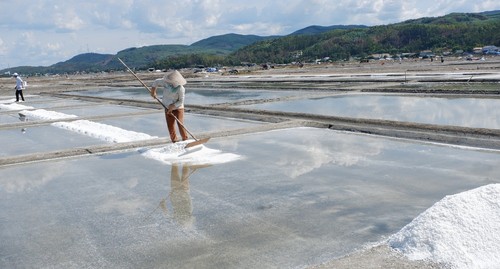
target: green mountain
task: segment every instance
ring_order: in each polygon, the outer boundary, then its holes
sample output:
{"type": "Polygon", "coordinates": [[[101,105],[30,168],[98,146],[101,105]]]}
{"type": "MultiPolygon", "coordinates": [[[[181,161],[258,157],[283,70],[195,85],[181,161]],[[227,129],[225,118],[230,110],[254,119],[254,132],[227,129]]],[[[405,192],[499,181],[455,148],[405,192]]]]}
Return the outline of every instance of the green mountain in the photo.
{"type": "Polygon", "coordinates": [[[279,36],[271,36],[265,37],[254,35],[243,35],[231,33],[223,35],[210,37],[194,43],[190,45],[190,47],[208,50],[208,51],[213,50],[219,54],[227,54],[237,50],[241,48],[259,41],[270,39],[278,37],[279,36]]]}
{"type": "Polygon", "coordinates": [[[314,25],[296,31],[289,35],[312,35],[319,34],[330,31],[340,29],[345,29],[366,28],[369,26],[359,25],[342,25],[324,26],[320,26],[314,25]]]}
{"type": "Polygon", "coordinates": [[[438,52],[462,50],[471,52],[474,47],[489,45],[500,45],[500,11],[478,13],[454,13],[444,16],[432,18],[422,18],[394,24],[352,29],[337,29],[318,34],[308,35],[293,35],[271,40],[257,42],[241,49],[228,56],[233,62],[250,62],[261,63],[265,62],[278,63],[287,63],[295,61],[311,61],[315,59],[328,57],[333,60],[344,60],[353,57],[366,57],[375,53],[389,53],[394,55],[401,53],[418,53],[423,50],[431,50],[438,52]]]}
{"type": "MultiPolygon", "coordinates": [[[[17,72],[28,74],[62,73],[87,72],[97,72],[110,70],[123,69],[122,65],[116,58],[124,60],[131,68],[146,69],[155,65],[155,63],[163,59],[185,55],[197,54],[220,55],[227,55],[243,47],[262,40],[265,40],[276,37],[264,37],[253,35],[225,34],[227,35],[214,36],[204,39],[189,45],[155,45],[149,46],[128,48],[118,52],[116,55],[107,54],[89,53],[80,54],[66,61],[57,63],[47,67],[41,67],[21,66],[15,68],[17,72]]],[[[9,71],[7,69],[0,71],[1,72],[9,71]]]]}

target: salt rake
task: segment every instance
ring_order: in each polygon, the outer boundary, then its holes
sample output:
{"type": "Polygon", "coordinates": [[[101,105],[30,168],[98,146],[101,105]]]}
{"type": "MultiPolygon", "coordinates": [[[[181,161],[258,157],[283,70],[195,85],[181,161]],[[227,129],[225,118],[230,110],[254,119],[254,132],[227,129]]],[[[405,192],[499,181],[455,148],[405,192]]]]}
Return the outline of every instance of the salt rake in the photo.
{"type": "MultiPolygon", "coordinates": [[[[187,131],[195,141],[193,142],[188,143],[184,148],[188,148],[205,143],[211,138],[209,137],[201,139],[197,139],[180,121],[175,115],[171,114],[171,115],[183,129],[187,131]]],[[[137,80],[151,93],[151,89],[130,69],[120,58],[116,58],[127,68],[128,71],[132,73],[137,80]]],[[[168,110],[164,103],[155,96],[154,99],[161,104],[164,108],[164,109],[168,110]]]]}

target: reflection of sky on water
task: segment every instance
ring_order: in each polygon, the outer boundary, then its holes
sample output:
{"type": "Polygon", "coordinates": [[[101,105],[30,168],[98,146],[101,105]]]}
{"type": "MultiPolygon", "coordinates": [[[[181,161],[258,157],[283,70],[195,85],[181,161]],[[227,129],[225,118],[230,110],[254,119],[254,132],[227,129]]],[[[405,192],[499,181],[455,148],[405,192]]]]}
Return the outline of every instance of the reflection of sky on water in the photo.
{"type": "Polygon", "coordinates": [[[17,155],[30,154],[39,152],[54,151],[92,145],[105,143],[97,139],[82,135],[77,134],[73,132],[54,127],[49,125],[39,126],[2,130],[0,137],[0,156],[7,156],[12,157],[17,155]]]}
{"type": "Polygon", "coordinates": [[[192,89],[186,92],[186,104],[197,104],[201,105],[231,102],[259,99],[265,99],[274,98],[297,95],[297,92],[287,91],[250,90],[240,89],[192,89]]]}
{"type": "MultiPolygon", "coordinates": [[[[248,100],[273,98],[296,95],[298,93],[291,91],[248,90],[244,89],[208,89],[190,88],[186,85],[186,97],[185,101],[187,105],[191,104],[202,105],[221,103],[248,100]]],[[[145,88],[121,88],[123,89],[101,90],[96,90],[80,91],[71,93],[77,95],[92,96],[109,98],[124,99],[144,100],[146,101],[153,100],[145,88]]],[[[161,100],[161,91],[158,95],[161,100]]]]}
{"type": "Polygon", "coordinates": [[[71,115],[75,115],[80,117],[97,116],[115,114],[120,114],[133,113],[145,111],[149,110],[152,111],[156,111],[152,109],[134,107],[128,106],[115,105],[105,104],[96,104],[93,106],[87,106],[72,108],[62,108],[64,109],[56,108],[52,110],[54,111],[71,115]]]}
{"type": "Polygon", "coordinates": [[[296,112],[336,116],[392,120],[456,126],[500,129],[500,99],[458,98],[445,98],[427,97],[376,95],[342,95],[344,96],[299,100],[242,106],[247,108],[291,112],[296,112]]]}
{"type": "Polygon", "coordinates": [[[20,121],[19,116],[18,114],[13,112],[14,113],[1,113],[0,116],[0,124],[15,123],[19,123],[20,121]]]}
{"type": "Polygon", "coordinates": [[[71,106],[75,106],[89,104],[82,101],[77,100],[65,99],[55,99],[50,101],[34,102],[28,102],[23,104],[29,106],[36,108],[37,109],[50,109],[56,107],[71,106]]]}
{"type": "Polygon", "coordinates": [[[9,262],[20,267],[55,267],[66,264],[113,268],[174,268],[219,267],[223,265],[244,268],[295,268],[323,262],[348,253],[368,242],[376,241],[399,230],[416,216],[445,196],[494,182],[500,182],[500,154],[408,142],[368,136],[342,133],[325,129],[297,128],[210,140],[206,146],[245,156],[244,160],[199,169],[189,175],[189,183],[173,185],[172,167],[144,158],[137,151],[0,168],[0,218],[2,222],[0,236],[3,246],[0,267],[9,267],[9,262]],[[190,203],[174,210],[183,210],[181,218],[173,209],[182,201],[190,203]],[[186,190],[179,195],[171,197],[173,191],[186,190]],[[173,198],[177,204],[168,204],[173,198]]]}
{"type": "MultiPolygon", "coordinates": [[[[144,115],[138,115],[105,119],[97,122],[118,127],[127,130],[144,133],[154,136],[163,137],[168,136],[166,122],[163,110],[157,110],[159,111],[144,115]]],[[[215,117],[186,113],[184,119],[185,126],[193,133],[214,132],[242,128],[262,124],[261,122],[247,121],[243,120],[215,117]]]]}

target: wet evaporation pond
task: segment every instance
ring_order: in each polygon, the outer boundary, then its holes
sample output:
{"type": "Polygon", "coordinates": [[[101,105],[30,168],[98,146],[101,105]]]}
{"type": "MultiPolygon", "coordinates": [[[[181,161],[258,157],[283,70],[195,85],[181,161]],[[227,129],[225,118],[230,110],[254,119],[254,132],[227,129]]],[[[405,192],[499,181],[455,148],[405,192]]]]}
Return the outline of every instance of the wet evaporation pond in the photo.
{"type": "Polygon", "coordinates": [[[355,95],[344,95],[331,97],[267,103],[243,106],[239,107],[265,110],[304,113],[335,116],[403,121],[420,123],[481,128],[500,129],[500,99],[472,98],[449,98],[383,95],[357,94],[355,95]]]}
{"type": "MultiPolygon", "coordinates": [[[[185,101],[186,105],[192,104],[195,105],[205,105],[239,101],[259,99],[266,99],[298,95],[298,91],[278,91],[260,90],[238,89],[212,89],[192,88],[186,87],[186,94],[185,101]]],[[[90,96],[115,99],[128,99],[148,101],[153,100],[145,88],[123,88],[121,89],[113,89],[91,90],[68,93],[74,95],[90,96]]],[[[161,100],[161,92],[157,95],[161,100]]]]}
{"type": "MultiPolygon", "coordinates": [[[[24,93],[25,101],[26,102],[22,102],[22,100],[19,104],[25,105],[29,105],[32,103],[40,102],[44,102],[53,100],[53,98],[51,97],[42,96],[38,95],[33,95],[24,93]]],[[[14,97],[0,97],[0,104],[4,104],[16,102],[15,101],[14,91],[13,94],[14,97]]]]}
{"type": "Polygon", "coordinates": [[[47,100],[32,102],[26,102],[22,103],[23,105],[32,107],[36,109],[44,109],[48,110],[60,107],[82,106],[88,105],[92,105],[93,104],[87,102],[76,100],[57,98],[51,98],[51,100],[47,100]]]}
{"type": "Polygon", "coordinates": [[[97,104],[93,105],[85,106],[70,108],[55,108],[51,110],[70,115],[75,115],[79,117],[103,116],[110,115],[129,114],[146,112],[150,111],[153,113],[157,110],[155,109],[144,108],[136,107],[126,106],[106,104],[97,104]]]}
{"type": "Polygon", "coordinates": [[[8,113],[0,112],[0,125],[5,124],[12,123],[16,123],[23,122],[24,120],[22,117],[21,118],[17,112],[10,112],[8,113]]]}
{"type": "MultiPolygon", "coordinates": [[[[165,117],[163,111],[159,110],[158,113],[151,113],[153,114],[130,116],[113,118],[97,121],[100,123],[118,127],[127,130],[144,133],[154,136],[163,137],[168,137],[168,134],[165,117]]],[[[195,135],[199,133],[225,131],[264,124],[262,122],[209,116],[186,113],[184,119],[185,126],[195,135]]]]}
{"type": "Polygon", "coordinates": [[[0,168],[0,208],[2,253],[0,267],[62,267],[71,263],[77,267],[124,268],[224,268],[300,268],[330,260],[349,253],[369,242],[375,242],[398,231],[419,214],[447,195],[500,181],[500,153],[478,151],[338,132],[326,129],[296,128],[210,140],[207,147],[241,155],[244,159],[224,164],[200,166],[167,165],[143,157],[139,151],[29,164],[0,168]]]}
{"type": "Polygon", "coordinates": [[[101,144],[106,142],[49,125],[41,125],[43,126],[24,127],[14,128],[1,131],[0,140],[1,149],[0,152],[0,156],[6,156],[10,157],[18,155],[30,154],[50,151],[54,151],[101,144]]]}

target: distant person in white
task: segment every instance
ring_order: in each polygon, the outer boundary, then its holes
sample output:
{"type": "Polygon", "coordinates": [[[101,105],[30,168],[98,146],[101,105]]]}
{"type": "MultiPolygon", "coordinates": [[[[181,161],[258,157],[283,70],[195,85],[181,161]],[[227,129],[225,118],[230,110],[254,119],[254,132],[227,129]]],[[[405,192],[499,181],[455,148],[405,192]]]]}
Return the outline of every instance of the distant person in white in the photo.
{"type": "Polygon", "coordinates": [[[14,78],[15,76],[16,84],[15,88],[16,92],[16,102],[19,102],[19,96],[21,96],[22,101],[25,101],[22,90],[24,89],[23,81],[20,76],[16,73],[14,73],[13,76],[14,78]]]}

